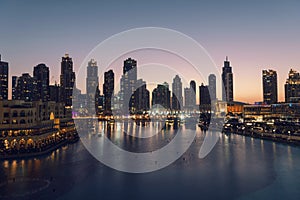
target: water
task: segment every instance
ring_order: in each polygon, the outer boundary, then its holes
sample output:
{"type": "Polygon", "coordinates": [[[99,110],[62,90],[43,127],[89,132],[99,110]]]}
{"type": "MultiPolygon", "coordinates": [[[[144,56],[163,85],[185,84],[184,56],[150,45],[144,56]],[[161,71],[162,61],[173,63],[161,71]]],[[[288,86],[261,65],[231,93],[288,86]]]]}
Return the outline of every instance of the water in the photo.
{"type": "MultiPolygon", "coordinates": [[[[222,135],[213,150],[203,159],[198,159],[198,153],[206,133],[202,133],[197,126],[191,128],[196,131],[196,139],[186,153],[171,165],[158,171],[144,174],[133,174],[116,171],[100,163],[87,151],[81,142],[63,147],[50,154],[37,158],[22,160],[1,161],[0,174],[0,199],[106,199],[211,199],[297,199],[300,195],[300,148],[263,140],[236,135],[222,135]]],[[[125,125],[116,123],[109,136],[114,143],[127,150],[141,152],[159,148],[171,141],[176,132],[172,127],[167,128],[149,139],[138,139],[121,133],[117,127],[125,125]]],[[[92,139],[99,136],[90,134],[88,138],[92,139]]],[[[137,130],[136,125],[132,125],[133,130],[137,130]]],[[[100,127],[106,126],[100,122],[100,127]]]]}

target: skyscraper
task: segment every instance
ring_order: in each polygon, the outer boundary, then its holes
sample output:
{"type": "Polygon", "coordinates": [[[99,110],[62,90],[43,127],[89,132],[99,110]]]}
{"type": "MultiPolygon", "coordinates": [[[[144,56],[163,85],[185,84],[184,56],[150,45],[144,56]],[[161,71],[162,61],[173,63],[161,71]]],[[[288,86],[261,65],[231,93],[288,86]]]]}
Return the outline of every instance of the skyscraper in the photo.
{"type": "Polygon", "coordinates": [[[289,74],[285,84],[285,102],[300,102],[300,76],[299,72],[296,71],[292,69],[289,72],[289,74]]]}
{"type": "Polygon", "coordinates": [[[124,61],[123,72],[123,74],[121,78],[121,90],[120,95],[121,95],[120,99],[123,112],[126,114],[127,114],[129,110],[131,113],[134,108],[133,101],[131,101],[131,98],[134,96],[132,95],[134,92],[136,87],[137,75],[137,61],[133,59],[129,58],[124,61]]]}
{"type": "Polygon", "coordinates": [[[188,109],[190,108],[191,102],[191,90],[188,86],[188,88],[184,88],[184,96],[185,108],[188,109]]]}
{"type": "Polygon", "coordinates": [[[12,100],[16,100],[17,98],[17,83],[18,77],[16,76],[12,76],[12,100]]]}
{"type": "Polygon", "coordinates": [[[87,108],[91,115],[92,113],[93,115],[92,111],[95,111],[95,106],[96,100],[95,102],[96,95],[95,97],[96,91],[96,90],[99,84],[98,69],[97,62],[93,59],[91,59],[88,63],[87,70],[86,85],[87,103],[87,108]]]}
{"type": "Polygon", "coordinates": [[[191,82],[190,80],[190,87],[188,88],[184,88],[184,93],[185,105],[186,109],[190,109],[190,110],[195,108],[196,104],[196,83],[193,79],[191,82]]]}
{"type": "Polygon", "coordinates": [[[50,99],[49,90],[49,69],[46,65],[42,63],[43,64],[38,64],[38,65],[34,67],[33,76],[35,78],[37,85],[37,95],[36,99],[38,100],[42,100],[44,102],[48,101],[50,99]]]}
{"type": "Polygon", "coordinates": [[[199,93],[200,101],[200,105],[210,105],[211,103],[211,101],[208,87],[209,86],[205,85],[202,83],[199,87],[199,93]]]}
{"type": "Polygon", "coordinates": [[[278,99],[277,86],[277,72],[273,70],[263,70],[262,72],[263,90],[263,99],[264,103],[268,104],[272,104],[277,103],[278,99]]]}
{"type": "MultiPolygon", "coordinates": [[[[76,84],[74,84],[72,96],[72,112],[78,113],[82,112],[80,111],[82,108],[86,108],[90,110],[86,110],[89,111],[91,111],[89,108],[93,106],[94,106],[93,110],[92,110],[93,112],[88,113],[88,116],[94,116],[96,115],[96,111],[95,109],[96,107],[95,102],[94,100],[94,105],[86,105],[87,101],[87,95],[82,93],[80,89],[76,87],[76,84]]],[[[64,109],[70,111],[70,109],[68,108],[64,109]]],[[[96,91],[95,92],[96,94],[96,91]]]]}
{"type": "Polygon", "coordinates": [[[16,95],[16,99],[25,101],[30,102],[34,101],[39,100],[38,97],[37,92],[38,94],[37,86],[37,82],[35,78],[30,76],[29,73],[24,73],[18,78],[17,79],[16,95]]]}
{"type": "Polygon", "coordinates": [[[182,84],[181,79],[178,75],[176,75],[173,80],[172,87],[172,110],[177,111],[181,110],[181,109],[183,106],[182,88],[182,84]]]}
{"type": "Polygon", "coordinates": [[[196,103],[196,82],[193,80],[191,80],[190,83],[190,96],[191,100],[190,101],[190,105],[191,107],[195,107],[196,103]]]}
{"type": "Polygon", "coordinates": [[[0,57],[0,100],[7,100],[8,98],[8,82],[9,76],[8,76],[9,74],[8,69],[9,71],[8,66],[9,66],[8,63],[1,60],[1,54],[0,57]]]}
{"type": "Polygon", "coordinates": [[[64,57],[62,57],[61,66],[60,85],[61,86],[60,93],[60,98],[61,102],[64,102],[66,107],[71,107],[72,105],[72,97],[73,89],[75,81],[75,72],[73,72],[73,62],[71,57],[67,54],[66,53],[64,57]]]}
{"type": "Polygon", "coordinates": [[[171,108],[170,103],[170,92],[168,83],[164,82],[166,83],[160,84],[158,84],[156,88],[153,90],[152,95],[152,108],[154,105],[158,105],[164,108],[165,109],[169,109],[171,108]]]}
{"type": "Polygon", "coordinates": [[[228,102],[233,101],[233,78],[232,67],[230,65],[230,61],[228,61],[228,57],[227,56],[225,62],[224,60],[224,65],[222,69],[222,80],[223,84],[222,91],[222,100],[228,102]]]}
{"type": "Polygon", "coordinates": [[[54,85],[50,85],[49,88],[49,93],[50,99],[49,97],[50,101],[60,102],[59,101],[60,87],[55,81],[55,84],[54,85]]]}
{"type": "Polygon", "coordinates": [[[112,109],[112,103],[114,92],[114,74],[113,70],[110,70],[104,73],[104,74],[103,95],[104,93],[104,111],[107,113],[111,113],[112,109]]]}
{"type": "Polygon", "coordinates": [[[208,87],[210,95],[211,100],[216,100],[216,76],[214,74],[210,74],[208,78],[209,79],[209,83],[208,87]]]}
{"type": "Polygon", "coordinates": [[[134,113],[141,114],[142,114],[143,111],[148,111],[150,108],[150,96],[149,92],[146,88],[146,82],[141,79],[138,79],[136,83],[136,88],[137,88],[134,93],[134,97],[130,99],[133,101],[134,109],[134,113]]]}
{"type": "Polygon", "coordinates": [[[103,114],[104,108],[104,95],[100,95],[100,92],[99,85],[96,89],[95,98],[95,102],[96,112],[98,116],[102,114],[103,114]]]}

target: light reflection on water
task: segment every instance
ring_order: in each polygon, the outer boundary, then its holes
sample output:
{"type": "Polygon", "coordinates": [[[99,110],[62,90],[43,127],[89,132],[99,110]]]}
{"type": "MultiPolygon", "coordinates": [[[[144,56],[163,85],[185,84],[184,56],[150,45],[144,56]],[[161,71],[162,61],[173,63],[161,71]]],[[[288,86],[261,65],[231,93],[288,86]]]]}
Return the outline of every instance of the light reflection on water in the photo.
{"type": "MultiPolygon", "coordinates": [[[[222,134],[219,141],[210,154],[202,160],[197,157],[206,133],[203,133],[197,126],[187,127],[182,124],[181,129],[191,129],[196,131],[196,138],[187,152],[171,166],[153,173],[136,175],[118,172],[103,165],[91,156],[80,142],[58,149],[50,154],[37,158],[32,158],[21,160],[1,161],[1,182],[17,177],[32,178],[39,178],[45,180],[51,180],[49,187],[39,194],[33,194],[32,198],[37,197],[45,199],[78,199],[91,195],[96,198],[109,199],[176,199],[181,198],[199,199],[204,197],[209,198],[233,199],[241,197],[247,199],[256,198],[261,199],[283,197],[292,199],[299,194],[300,166],[300,152],[299,148],[262,140],[236,135],[226,135],[222,134]],[[285,185],[284,190],[278,188],[281,183],[285,185]],[[295,184],[289,187],[289,183],[295,184]]],[[[136,138],[141,132],[141,127],[135,124],[121,123],[116,122],[113,126],[108,126],[103,122],[99,122],[96,133],[91,133],[86,136],[87,141],[99,137],[97,133],[104,133],[116,144],[125,149],[139,152],[150,151],[161,147],[170,142],[176,133],[174,127],[155,122],[148,124],[149,129],[157,133],[152,138],[140,139],[136,138]],[[125,135],[122,130],[131,131],[133,136],[125,135]]],[[[0,194],[10,192],[1,186],[0,194]]]]}

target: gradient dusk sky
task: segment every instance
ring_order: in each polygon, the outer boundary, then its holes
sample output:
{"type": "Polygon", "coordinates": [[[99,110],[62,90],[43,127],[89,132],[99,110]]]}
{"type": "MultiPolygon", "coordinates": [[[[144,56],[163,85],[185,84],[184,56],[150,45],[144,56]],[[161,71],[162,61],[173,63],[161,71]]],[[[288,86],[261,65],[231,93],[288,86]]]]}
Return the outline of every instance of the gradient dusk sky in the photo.
{"type": "MultiPolygon", "coordinates": [[[[148,1],[135,0],[121,1],[46,1],[32,0],[20,1],[12,0],[8,1],[0,0],[0,17],[1,21],[0,36],[0,52],[2,59],[9,62],[10,68],[10,75],[20,75],[24,72],[32,72],[34,66],[41,62],[50,67],[51,81],[59,81],[61,58],[67,51],[73,59],[75,70],[78,70],[86,55],[100,42],[114,34],[130,29],[140,27],[162,27],[177,30],[191,37],[201,44],[208,52],[221,71],[225,56],[229,56],[234,74],[234,92],[235,100],[247,102],[262,101],[262,69],[272,69],[277,70],[278,76],[279,100],[284,101],[284,83],[290,68],[300,70],[300,11],[300,1],[280,1],[276,0],[264,1],[216,1],[212,0],[202,1],[175,0],[165,1],[154,0],[148,1]]],[[[85,85],[77,85],[81,90],[85,85]]],[[[100,67],[102,61],[98,61],[100,67]]],[[[200,80],[196,80],[200,85],[200,80]]]]}

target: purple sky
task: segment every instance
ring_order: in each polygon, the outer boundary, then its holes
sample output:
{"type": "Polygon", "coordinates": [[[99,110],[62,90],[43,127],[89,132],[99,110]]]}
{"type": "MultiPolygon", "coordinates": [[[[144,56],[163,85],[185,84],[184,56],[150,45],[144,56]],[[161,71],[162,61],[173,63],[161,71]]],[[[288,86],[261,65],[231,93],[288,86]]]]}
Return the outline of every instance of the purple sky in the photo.
{"type": "MultiPolygon", "coordinates": [[[[0,38],[0,52],[2,59],[10,63],[10,76],[19,75],[23,72],[31,72],[34,66],[42,62],[49,66],[53,82],[59,79],[61,58],[67,51],[74,60],[75,70],[78,70],[84,59],[91,50],[102,41],[112,35],[132,28],[152,26],[170,28],[181,32],[195,39],[207,50],[220,69],[226,56],[229,56],[234,71],[234,92],[235,100],[249,102],[262,101],[262,94],[261,73],[262,69],[272,69],[277,70],[278,76],[279,100],[284,101],[284,83],[290,68],[300,70],[299,65],[300,61],[299,57],[300,47],[299,37],[300,33],[300,1],[294,1],[211,1],[125,1],[77,1],[15,1],[1,1],[0,12],[1,25],[0,38]]],[[[85,85],[79,84],[79,88],[84,89],[85,85]]],[[[203,80],[196,80],[198,86],[203,80]]],[[[98,61],[100,67],[101,61],[98,61]]]]}

